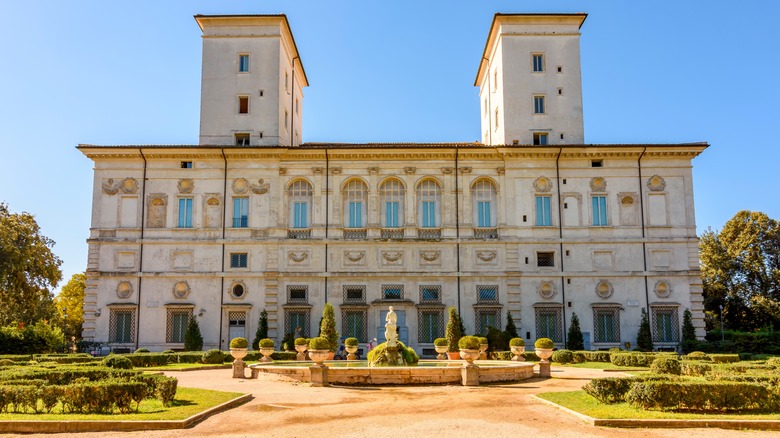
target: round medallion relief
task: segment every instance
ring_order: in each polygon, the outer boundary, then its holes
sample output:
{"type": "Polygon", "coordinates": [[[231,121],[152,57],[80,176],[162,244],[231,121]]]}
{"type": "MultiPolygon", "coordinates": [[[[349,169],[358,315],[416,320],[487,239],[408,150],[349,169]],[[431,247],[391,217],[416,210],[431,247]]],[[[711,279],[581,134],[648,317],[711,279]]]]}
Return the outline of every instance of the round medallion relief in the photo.
{"type": "Polygon", "coordinates": [[[174,285],[173,290],[173,294],[175,298],[179,299],[183,299],[188,296],[190,292],[190,288],[187,282],[181,281],[183,282],[178,282],[174,285]]]}
{"type": "Polygon", "coordinates": [[[543,298],[548,299],[552,298],[556,293],[555,288],[552,282],[544,281],[539,284],[538,291],[539,295],[543,298]]]}
{"type": "Polygon", "coordinates": [[[605,299],[610,297],[613,292],[613,288],[611,284],[606,280],[602,280],[597,284],[596,288],[596,292],[598,296],[605,299]]]}
{"type": "Polygon", "coordinates": [[[660,298],[668,298],[671,293],[671,289],[669,283],[665,281],[658,281],[655,286],[654,291],[656,295],[660,298]]]}
{"type": "Polygon", "coordinates": [[[129,298],[132,294],[133,290],[132,284],[127,281],[122,281],[117,285],[116,292],[117,296],[121,299],[125,299],[129,298]]]}

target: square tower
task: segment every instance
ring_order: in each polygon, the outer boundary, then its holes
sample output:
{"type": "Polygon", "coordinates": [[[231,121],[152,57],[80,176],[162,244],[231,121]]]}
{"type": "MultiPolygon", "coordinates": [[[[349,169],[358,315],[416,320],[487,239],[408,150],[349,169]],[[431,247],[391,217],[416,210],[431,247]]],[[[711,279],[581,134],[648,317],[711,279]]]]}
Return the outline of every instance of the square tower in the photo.
{"type": "Polygon", "coordinates": [[[584,13],[567,14],[495,14],[474,85],[480,87],[482,142],[489,145],[524,144],[536,145],[555,144],[584,144],[584,137],[580,62],[579,29],[588,15],[584,13]]]}
{"type": "Polygon", "coordinates": [[[195,18],[203,33],[201,116],[199,144],[205,145],[272,146],[297,146],[301,144],[302,132],[303,88],[309,85],[286,15],[196,15],[195,18]]]}

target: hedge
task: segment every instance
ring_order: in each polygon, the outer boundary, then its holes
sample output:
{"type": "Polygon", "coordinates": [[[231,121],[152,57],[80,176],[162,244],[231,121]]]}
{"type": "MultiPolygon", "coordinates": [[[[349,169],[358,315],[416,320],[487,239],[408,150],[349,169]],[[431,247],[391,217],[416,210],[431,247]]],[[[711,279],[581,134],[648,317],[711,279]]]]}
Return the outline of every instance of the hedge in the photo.
{"type": "Polygon", "coordinates": [[[592,380],[581,388],[586,392],[603,403],[611,404],[625,401],[626,395],[634,383],[648,381],[667,381],[673,378],[669,376],[648,375],[648,376],[598,378],[592,380]]]}
{"type": "MultiPolygon", "coordinates": [[[[494,351],[488,353],[491,360],[501,360],[510,361],[515,355],[510,351],[494,351]]],[[[537,362],[541,360],[533,351],[525,351],[523,354],[524,361],[529,361],[537,362]]]]}
{"type": "Polygon", "coordinates": [[[649,367],[656,358],[655,355],[643,353],[614,353],[610,355],[610,361],[613,365],[631,367],[649,367]]]}
{"type": "Polygon", "coordinates": [[[653,361],[651,365],[651,373],[663,374],[680,375],[681,373],[681,365],[679,360],[675,358],[660,356],[653,361]]]}
{"type": "Polygon", "coordinates": [[[570,363],[574,361],[574,355],[571,350],[564,349],[554,351],[552,357],[551,356],[552,361],[557,363],[564,364],[570,363]]]}
{"type": "Polygon", "coordinates": [[[577,353],[581,353],[585,358],[586,361],[591,362],[610,362],[610,356],[612,354],[608,351],[577,351],[577,353]]]}
{"type": "Polygon", "coordinates": [[[778,395],[773,393],[769,388],[761,384],[744,382],[708,381],[710,382],[692,381],[679,382],[671,381],[647,381],[633,383],[626,396],[626,401],[636,407],[644,409],[664,409],[698,411],[729,410],[774,410],[778,405],[778,395]]]}
{"type": "Polygon", "coordinates": [[[739,362],[740,358],[738,354],[711,354],[710,359],[715,363],[732,363],[739,362]]]}

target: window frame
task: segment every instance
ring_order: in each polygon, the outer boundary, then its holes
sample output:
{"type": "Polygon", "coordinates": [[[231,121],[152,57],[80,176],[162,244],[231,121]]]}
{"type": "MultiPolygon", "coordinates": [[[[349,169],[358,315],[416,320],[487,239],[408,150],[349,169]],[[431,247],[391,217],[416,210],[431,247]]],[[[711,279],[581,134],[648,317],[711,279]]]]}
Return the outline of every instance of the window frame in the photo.
{"type": "Polygon", "coordinates": [[[472,219],[475,227],[482,228],[495,228],[497,225],[497,208],[498,190],[497,186],[493,180],[486,178],[480,178],[473,183],[471,188],[472,206],[473,210],[472,219]]]}
{"type": "Polygon", "coordinates": [[[532,139],[532,141],[533,145],[538,146],[545,146],[549,144],[549,132],[533,132],[532,139]]]}
{"type": "Polygon", "coordinates": [[[233,217],[232,228],[248,228],[249,226],[248,220],[249,216],[248,212],[249,206],[249,198],[244,196],[242,197],[233,197],[233,217]]]}
{"type": "Polygon", "coordinates": [[[547,114],[546,108],[545,95],[533,95],[533,114],[542,115],[547,114]]]}
{"type": "Polygon", "coordinates": [[[179,197],[177,204],[177,228],[193,228],[193,215],[194,199],[191,197],[179,197]]]}
{"type": "Polygon", "coordinates": [[[135,309],[127,307],[109,308],[109,343],[122,344],[129,344],[134,342],[136,326],[135,315],[135,309]],[[127,323],[126,334],[128,336],[118,336],[119,332],[119,315],[123,316],[122,320],[127,319],[123,324],[127,323]]]}
{"type": "Polygon", "coordinates": [[[554,344],[561,344],[563,341],[563,328],[562,323],[563,307],[559,305],[557,306],[539,306],[534,308],[534,325],[536,338],[546,337],[553,340],[554,344]],[[553,319],[554,327],[548,323],[549,318],[553,319]],[[552,327],[553,333],[549,332],[552,327]],[[543,316],[545,318],[539,318],[543,316]]]}
{"type": "Polygon", "coordinates": [[[248,259],[250,254],[247,252],[231,252],[229,255],[229,267],[232,269],[248,269],[249,263],[248,259]],[[236,258],[236,262],[234,265],[234,255],[236,258]],[[241,262],[243,259],[243,266],[239,266],[242,264],[241,262]]]}
{"type": "Polygon", "coordinates": [[[620,306],[593,306],[593,344],[618,344],[621,342],[620,323],[620,306]],[[611,321],[607,321],[606,317],[611,317],[611,321]],[[608,322],[612,327],[605,326],[608,322]],[[603,321],[599,318],[605,317],[603,321]]]}
{"type": "Polygon", "coordinates": [[[404,300],[404,284],[383,284],[381,286],[382,300],[404,300]],[[388,297],[387,293],[394,290],[398,292],[398,297],[388,297]]]}
{"type": "Polygon", "coordinates": [[[444,326],[444,309],[431,307],[427,308],[418,308],[418,343],[423,344],[432,343],[437,338],[444,337],[445,333],[444,326]],[[428,318],[432,319],[434,321],[425,322],[428,318]]]}
{"type": "Polygon", "coordinates": [[[591,224],[595,227],[604,227],[609,226],[609,218],[607,202],[607,194],[595,194],[591,196],[591,224]]]}
{"type": "Polygon", "coordinates": [[[535,196],[535,226],[540,227],[549,227],[553,226],[552,217],[551,201],[552,195],[543,195],[539,194],[535,196]]]}
{"type": "Polygon", "coordinates": [[[404,184],[399,180],[395,178],[388,178],[381,183],[379,187],[380,201],[380,222],[382,228],[401,228],[405,226],[405,200],[406,192],[404,184]]]}
{"type": "Polygon", "coordinates": [[[494,304],[499,303],[499,293],[500,293],[498,285],[476,285],[476,300],[477,304],[494,304]],[[483,297],[483,291],[485,292],[489,291],[493,291],[493,297],[483,297]]]}
{"type": "Polygon", "coordinates": [[[311,208],[313,200],[313,187],[311,183],[304,179],[296,179],[287,187],[288,207],[288,227],[295,229],[309,229],[311,226],[311,208]]]}
{"type": "Polygon", "coordinates": [[[430,178],[424,178],[417,185],[416,191],[417,197],[417,223],[420,228],[441,228],[441,197],[442,187],[437,180],[430,178]]]}
{"type": "Polygon", "coordinates": [[[193,308],[171,307],[166,309],[166,343],[171,344],[183,344],[190,318],[194,318],[193,312],[193,308]],[[176,317],[184,317],[183,321],[176,317]],[[182,325],[178,326],[177,321],[182,325]]]}
{"type": "Polygon", "coordinates": [[[236,146],[250,146],[251,144],[251,137],[250,133],[247,133],[243,132],[241,133],[234,133],[234,142],[236,146]]]}
{"type": "Polygon", "coordinates": [[[244,73],[242,74],[250,73],[250,53],[238,53],[238,73],[244,73]]]}
{"type": "Polygon", "coordinates": [[[250,95],[238,95],[237,97],[238,101],[238,105],[237,114],[240,115],[250,115],[250,95]]]}
{"type": "Polygon", "coordinates": [[[545,68],[545,58],[544,53],[540,52],[536,52],[531,54],[531,65],[533,73],[544,73],[546,69],[545,68]],[[538,58],[538,63],[537,61],[538,58]]]}
{"type": "Polygon", "coordinates": [[[343,224],[344,228],[355,229],[366,229],[368,192],[368,185],[360,179],[354,178],[347,181],[343,186],[342,193],[344,212],[343,224]]]}

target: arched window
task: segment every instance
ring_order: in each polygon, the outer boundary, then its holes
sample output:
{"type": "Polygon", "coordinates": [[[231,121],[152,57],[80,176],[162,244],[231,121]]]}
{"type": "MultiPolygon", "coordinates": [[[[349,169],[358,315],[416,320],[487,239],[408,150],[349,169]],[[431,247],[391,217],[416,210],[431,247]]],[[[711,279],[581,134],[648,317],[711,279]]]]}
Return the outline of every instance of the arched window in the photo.
{"type": "Polygon", "coordinates": [[[417,190],[418,206],[417,219],[419,227],[424,228],[436,228],[440,227],[441,221],[440,213],[441,193],[441,188],[435,180],[428,179],[423,181],[418,185],[417,190]]]}
{"type": "Polygon", "coordinates": [[[395,179],[391,179],[384,182],[380,187],[381,207],[381,224],[383,228],[398,228],[404,226],[404,188],[400,181],[395,179]]]}
{"type": "Polygon", "coordinates": [[[473,213],[473,220],[476,227],[487,228],[496,227],[496,189],[494,185],[491,181],[483,179],[476,182],[472,187],[473,213]]]}
{"type": "Polygon", "coordinates": [[[344,187],[343,193],[344,205],[344,226],[347,228],[364,228],[367,211],[367,186],[361,181],[356,179],[348,182],[344,187]]]}
{"type": "Polygon", "coordinates": [[[310,228],[311,218],[312,187],[306,180],[299,180],[292,183],[287,190],[289,210],[289,218],[288,220],[290,228],[310,228]]]}

